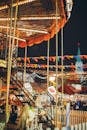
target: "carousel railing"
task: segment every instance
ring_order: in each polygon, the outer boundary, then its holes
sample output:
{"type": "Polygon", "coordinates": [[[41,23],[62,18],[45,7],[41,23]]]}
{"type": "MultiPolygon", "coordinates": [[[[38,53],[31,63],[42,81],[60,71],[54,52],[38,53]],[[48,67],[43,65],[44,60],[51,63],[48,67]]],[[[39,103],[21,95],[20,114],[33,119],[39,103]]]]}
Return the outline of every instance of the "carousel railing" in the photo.
{"type": "MultiPolygon", "coordinates": [[[[74,110],[70,110],[69,123],[70,127],[71,125],[75,125],[87,122],[87,111],[74,110]]],[[[61,114],[61,112],[59,109],[58,111],[57,115],[58,113],[58,119],[60,119],[57,121],[62,122],[63,125],[67,124],[66,123],[66,117],[67,119],[66,115],[66,111],[64,110],[61,114]],[[60,120],[61,119],[63,118],[63,120],[60,120]]]]}
{"type": "Polygon", "coordinates": [[[66,111],[63,111],[62,114],[59,110],[58,113],[58,118],[59,116],[58,125],[57,126],[58,130],[87,130],[87,111],[76,110],[72,110],[70,111],[69,122],[69,126],[66,126],[66,119],[67,121],[66,117],[67,119],[66,115],[66,111]],[[64,120],[59,120],[62,119],[64,120]],[[63,118],[60,118],[61,117],[63,118]]]}
{"type": "Polygon", "coordinates": [[[87,122],[87,111],[83,111],[75,110],[71,110],[70,115],[70,125],[74,125],[87,122]]]}

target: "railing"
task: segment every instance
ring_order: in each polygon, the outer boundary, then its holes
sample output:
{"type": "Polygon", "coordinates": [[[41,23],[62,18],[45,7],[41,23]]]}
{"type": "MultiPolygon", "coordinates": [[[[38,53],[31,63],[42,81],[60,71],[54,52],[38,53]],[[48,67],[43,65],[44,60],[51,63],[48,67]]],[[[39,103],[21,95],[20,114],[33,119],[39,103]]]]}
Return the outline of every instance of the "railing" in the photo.
{"type": "Polygon", "coordinates": [[[74,110],[71,110],[70,115],[70,125],[74,125],[87,122],[87,111],[82,111],[76,110],[78,111],[74,110]]]}
{"type": "MultiPolygon", "coordinates": [[[[69,125],[70,126],[66,127],[66,111],[63,111],[61,115],[60,111],[58,111],[58,116],[60,120],[60,117],[62,117],[61,120],[62,118],[64,119],[60,121],[59,119],[60,124],[57,124],[60,126],[57,126],[56,130],[58,129],[59,130],[87,130],[87,111],[72,110],[70,112],[69,121],[69,125]]],[[[49,130],[51,129],[46,129],[49,130]]]]}
{"type": "MultiPolygon", "coordinates": [[[[69,119],[69,123],[70,127],[72,125],[77,125],[78,124],[87,122],[87,111],[71,110],[70,113],[69,119]]],[[[58,120],[60,123],[61,121],[63,125],[66,125],[66,113],[65,109],[62,113],[60,110],[57,112],[58,116],[58,120]],[[63,120],[60,120],[61,119],[63,120]]]]}

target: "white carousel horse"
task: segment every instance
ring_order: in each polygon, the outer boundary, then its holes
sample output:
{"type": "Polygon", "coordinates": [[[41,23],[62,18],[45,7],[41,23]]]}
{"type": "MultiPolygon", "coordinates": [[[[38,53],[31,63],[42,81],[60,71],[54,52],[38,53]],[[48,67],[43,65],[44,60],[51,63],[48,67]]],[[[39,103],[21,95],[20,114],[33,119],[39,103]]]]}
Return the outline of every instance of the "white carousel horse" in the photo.
{"type": "Polygon", "coordinates": [[[28,128],[29,127],[30,127],[32,122],[35,117],[35,113],[36,115],[34,108],[27,105],[26,104],[23,108],[22,113],[21,113],[18,127],[20,130],[27,130],[28,128]]]}

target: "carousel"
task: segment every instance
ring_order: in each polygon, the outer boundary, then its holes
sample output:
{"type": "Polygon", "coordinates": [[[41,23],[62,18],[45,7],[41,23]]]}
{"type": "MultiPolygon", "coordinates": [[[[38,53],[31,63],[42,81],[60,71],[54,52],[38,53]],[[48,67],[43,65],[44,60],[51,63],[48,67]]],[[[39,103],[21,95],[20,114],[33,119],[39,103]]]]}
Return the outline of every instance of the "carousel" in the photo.
{"type": "MultiPolygon", "coordinates": [[[[68,80],[68,73],[66,77],[64,74],[64,64],[62,58],[61,59],[61,69],[59,68],[58,61],[58,34],[61,30],[61,57],[63,56],[63,29],[65,25],[68,21],[71,15],[73,4],[72,0],[6,0],[1,0],[0,3],[0,59],[1,57],[0,64],[0,72],[1,70],[0,78],[0,107],[4,106],[5,120],[5,125],[3,129],[7,129],[30,130],[49,130],[47,129],[54,130],[61,129],[62,126],[69,126],[69,109],[70,111],[69,97],[65,99],[65,91],[69,90],[74,93],[69,93],[69,95],[80,92],[81,91],[76,89],[70,90],[72,88],[68,86],[64,87],[66,84],[66,80],[68,80]],[[35,45],[42,44],[43,41],[47,41],[47,51],[46,70],[44,71],[42,70],[38,71],[43,73],[37,73],[37,69],[31,69],[30,64],[30,59],[27,58],[27,47],[35,45]],[[54,72],[50,70],[50,58],[49,53],[50,43],[50,39],[55,36],[57,41],[53,44],[56,46],[55,65],[55,76],[51,77],[54,72]],[[25,55],[20,62],[18,55],[18,50],[19,46],[21,48],[25,48],[25,55]],[[16,125],[11,128],[11,123],[16,125]],[[67,118],[63,115],[66,113],[67,118]]],[[[73,77],[76,75],[74,73],[73,77]]]]}

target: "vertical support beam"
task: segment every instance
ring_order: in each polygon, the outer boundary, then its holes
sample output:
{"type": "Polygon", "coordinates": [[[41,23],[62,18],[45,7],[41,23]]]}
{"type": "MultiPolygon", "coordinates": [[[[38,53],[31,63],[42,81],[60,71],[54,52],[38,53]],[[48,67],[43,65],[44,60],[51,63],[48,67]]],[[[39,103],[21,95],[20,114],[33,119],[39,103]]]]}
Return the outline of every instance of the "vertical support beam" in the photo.
{"type": "MultiPolygon", "coordinates": [[[[55,112],[56,116],[55,114],[55,122],[57,128],[58,118],[58,111],[57,113],[58,109],[58,33],[57,33],[56,34],[56,101],[55,112]]],[[[58,21],[57,17],[58,13],[58,1],[56,0],[56,33],[57,31],[58,29],[58,21]]]]}
{"type": "MultiPolygon", "coordinates": [[[[9,93],[10,83],[11,69],[11,61],[12,63],[11,58],[11,51],[12,53],[11,46],[11,37],[9,37],[9,44],[8,55],[8,59],[7,72],[7,88],[6,101],[6,124],[8,122],[9,118],[9,93]]],[[[10,18],[11,16],[10,25],[10,36],[12,33],[12,20],[13,10],[12,6],[13,2],[13,0],[12,1],[11,5],[11,9],[10,13],[11,11],[10,18]]]]}

